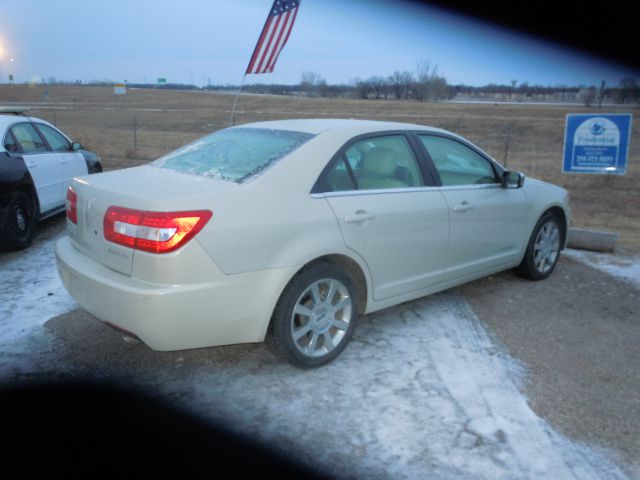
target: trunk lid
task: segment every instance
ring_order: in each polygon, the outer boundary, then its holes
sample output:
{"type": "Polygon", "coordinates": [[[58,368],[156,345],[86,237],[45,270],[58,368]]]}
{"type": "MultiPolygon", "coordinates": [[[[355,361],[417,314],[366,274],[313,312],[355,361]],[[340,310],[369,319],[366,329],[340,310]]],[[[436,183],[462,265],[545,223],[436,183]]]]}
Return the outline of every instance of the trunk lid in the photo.
{"type": "Polygon", "coordinates": [[[174,171],[150,166],[143,166],[86,176],[74,179],[73,188],[77,195],[78,225],[68,222],[69,235],[78,249],[94,260],[114,270],[127,275],[131,275],[135,250],[106,240],[104,236],[103,225],[105,213],[110,206],[119,206],[133,209],[163,212],[196,209],[211,209],[212,198],[240,187],[235,183],[211,178],[179,173],[174,171]]]}

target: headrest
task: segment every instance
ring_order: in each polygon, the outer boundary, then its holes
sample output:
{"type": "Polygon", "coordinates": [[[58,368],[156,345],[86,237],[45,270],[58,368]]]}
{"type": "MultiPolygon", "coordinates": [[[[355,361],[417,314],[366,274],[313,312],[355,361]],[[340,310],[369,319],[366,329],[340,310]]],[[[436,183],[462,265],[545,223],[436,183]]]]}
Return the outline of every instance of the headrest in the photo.
{"type": "Polygon", "coordinates": [[[363,161],[363,169],[365,172],[385,176],[394,176],[397,166],[396,154],[393,149],[384,147],[374,147],[365,154],[363,161]]]}

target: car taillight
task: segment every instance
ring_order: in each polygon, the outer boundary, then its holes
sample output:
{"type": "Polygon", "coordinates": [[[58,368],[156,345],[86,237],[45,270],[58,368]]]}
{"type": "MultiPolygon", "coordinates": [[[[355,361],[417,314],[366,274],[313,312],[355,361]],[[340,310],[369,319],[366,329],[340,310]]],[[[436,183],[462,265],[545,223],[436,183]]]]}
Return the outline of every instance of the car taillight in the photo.
{"type": "Polygon", "coordinates": [[[144,211],[115,206],[107,208],[103,222],[104,238],[108,241],[135,249],[155,253],[167,253],[175,250],[184,245],[202,229],[212,216],[212,212],[207,210],[171,212],[162,212],[144,211]]]}
{"type": "Polygon", "coordinates": [[[67,201],[66,216],[72,223],[77,224],[78,220],[77,215],[77,194],[70,185],[67,190],[66,199],[67,201]]]}

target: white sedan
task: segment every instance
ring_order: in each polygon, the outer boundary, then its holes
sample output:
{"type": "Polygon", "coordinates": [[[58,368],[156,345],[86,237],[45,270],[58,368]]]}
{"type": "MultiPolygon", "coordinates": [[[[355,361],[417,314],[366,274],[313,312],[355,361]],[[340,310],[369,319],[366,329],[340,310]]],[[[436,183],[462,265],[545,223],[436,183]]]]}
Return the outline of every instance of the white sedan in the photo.
{"type": "Polygon", "coordinates": [[[175,350],[267,340],[286,359],[301,367],[317,367],[338,357],[353,334],[358,315],[385,308],[513,267],[534,281],[549,276],[566,241],[570,215],[568,196],[565,189],[506,170],[480,149],[451,132],[417,125],[368,121],[323,119],[262,122],[225,129],[200,139],[145,166],[76,178],[67,197],[68,235],[56,245],[57,265],[65,287],[81,306],[101,320],[136,337],[155,350],[175,350]]]}

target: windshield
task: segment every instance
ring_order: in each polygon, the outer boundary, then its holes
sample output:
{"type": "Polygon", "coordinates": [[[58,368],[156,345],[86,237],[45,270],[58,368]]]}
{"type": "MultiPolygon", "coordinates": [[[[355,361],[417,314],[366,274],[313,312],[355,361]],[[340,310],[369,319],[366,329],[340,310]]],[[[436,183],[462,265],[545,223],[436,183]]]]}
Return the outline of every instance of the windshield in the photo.
{"type": "Polygon", "coordinates": [[[230,128],[210,134],[172,152],[151,163],[154,166],[191,174],[212,177],[237,182],[241,182],[251,176],[263,170],[268,166],[288,154],[314,136],[310,134],[290,131],[252,128],[230,128]]]}

